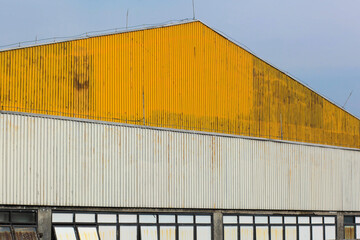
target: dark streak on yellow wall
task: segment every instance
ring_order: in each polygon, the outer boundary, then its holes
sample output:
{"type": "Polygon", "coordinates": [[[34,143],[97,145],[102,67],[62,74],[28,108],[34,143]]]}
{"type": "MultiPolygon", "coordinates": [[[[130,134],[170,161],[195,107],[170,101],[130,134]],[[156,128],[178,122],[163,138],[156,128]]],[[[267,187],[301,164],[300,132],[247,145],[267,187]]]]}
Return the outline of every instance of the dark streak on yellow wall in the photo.
{"type": "Polygon", "coordinates": [[[86,118],[136,124],[193,130],[208,131],[259,137],[360,148],[360,121],[304,86],[223,37],[198,21],[185,24],[104,36],[0,52],[0,89],[1,109],[8,110],[86,118]]]}

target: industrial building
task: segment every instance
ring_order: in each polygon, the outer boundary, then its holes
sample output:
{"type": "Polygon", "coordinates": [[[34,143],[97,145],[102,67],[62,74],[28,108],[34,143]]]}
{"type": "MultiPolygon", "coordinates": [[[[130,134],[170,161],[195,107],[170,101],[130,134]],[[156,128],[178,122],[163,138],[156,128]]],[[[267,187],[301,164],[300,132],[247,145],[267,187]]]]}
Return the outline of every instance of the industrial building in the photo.
{"type": "Polygon", "coordinates": [[[92,240],[319,240],[360,238],[360,120],[332,102],[199,21],[187,21],[181,23],[147,28],[0,51],[0,235],[0,239],[92,240]]]}

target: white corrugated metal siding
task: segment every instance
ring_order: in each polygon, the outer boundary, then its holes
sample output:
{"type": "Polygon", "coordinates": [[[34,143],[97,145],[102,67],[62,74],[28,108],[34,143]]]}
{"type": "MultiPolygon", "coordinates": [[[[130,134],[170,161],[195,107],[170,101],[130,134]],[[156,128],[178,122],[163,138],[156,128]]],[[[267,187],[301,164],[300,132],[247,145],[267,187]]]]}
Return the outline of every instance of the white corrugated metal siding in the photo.
{"type": "Polygon", "coordinates": [[[266,209],[309,210],[360,210],[360,151],[301,145],[268,141],[149,129],[26,116],[11,114],[0,114],[0,204],[78,206],[176,208],[266,209]]]}

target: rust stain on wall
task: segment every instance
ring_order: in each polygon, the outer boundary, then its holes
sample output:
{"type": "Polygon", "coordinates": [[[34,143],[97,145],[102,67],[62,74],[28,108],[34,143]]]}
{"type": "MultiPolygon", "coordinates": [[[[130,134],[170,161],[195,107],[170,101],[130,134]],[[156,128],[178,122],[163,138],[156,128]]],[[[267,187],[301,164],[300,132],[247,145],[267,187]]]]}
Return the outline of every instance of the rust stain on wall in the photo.
{"type": "Polygon", "coordinates": [[[90,66],[89,57],[90,56],[87,55],[83,56],[74,56],[72,62],[72,70],[71,74],[75,89],[79,91],[80,90],[84,90],[89,88],[90,74],[90,66]]]}

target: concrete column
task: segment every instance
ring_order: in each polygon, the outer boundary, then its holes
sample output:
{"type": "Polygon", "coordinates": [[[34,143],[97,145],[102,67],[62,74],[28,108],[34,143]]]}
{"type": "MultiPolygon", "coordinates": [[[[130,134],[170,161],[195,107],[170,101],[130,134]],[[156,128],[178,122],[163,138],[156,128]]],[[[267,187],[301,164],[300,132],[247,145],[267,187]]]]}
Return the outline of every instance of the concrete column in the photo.
{"type": "Polygon", "coordinates": [[[52,224],[52,219],[51,208],[40,208],[38,211],[38,233],[43,236],[42,237],[41,240],[51,240],[51,236],[52,228],[51,230],[52,224]]]}
{"type": "Polygon", "coordinates": [[[223,216],[222,212],[218,211],[216,211],[213,216],[214,232],[214,240],[223,240],[223,216]]]}
{"type": "Polygon", "coordinates": [[[336,239],[339,240],[343,240],[345,238],[344,227],[344,214],[341,212],[337,212],[337,220],[336,218],[337,224],[337,234],[336,239]]]}

